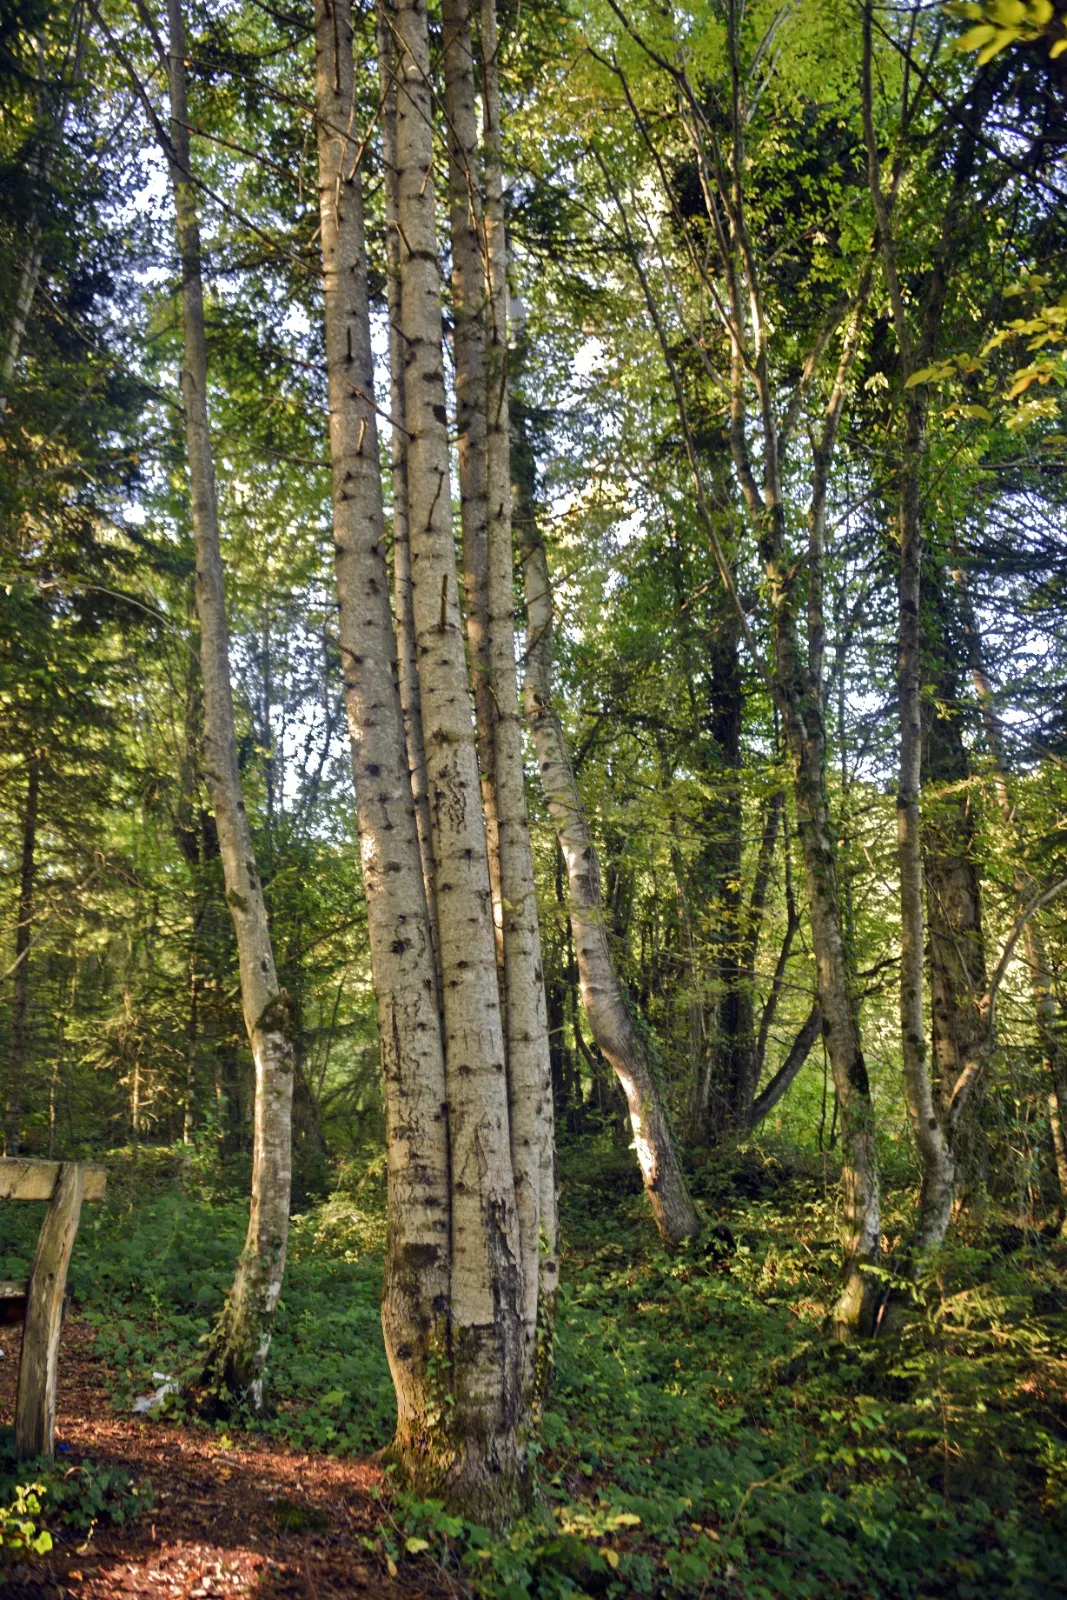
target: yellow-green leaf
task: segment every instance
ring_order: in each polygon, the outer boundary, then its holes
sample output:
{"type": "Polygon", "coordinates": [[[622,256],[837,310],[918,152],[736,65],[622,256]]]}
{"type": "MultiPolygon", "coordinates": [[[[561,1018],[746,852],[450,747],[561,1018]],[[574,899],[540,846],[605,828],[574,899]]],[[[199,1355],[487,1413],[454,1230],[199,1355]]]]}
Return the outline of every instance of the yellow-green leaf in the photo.
{"type": "Polygon", "coordinates": [[[1011,28],[998,30],[994,39],[981,50],[977,58],[977,65],[984,65],[1015,40],[1018,36],[1017,31],[1011,28]]]}
{"type": "Polygon", "coordinates": [[[966,31],[957,42],[957,47],[962,51],[976,50],[994,38],[997,30],[990,23],[982,23],[966,31]]]}

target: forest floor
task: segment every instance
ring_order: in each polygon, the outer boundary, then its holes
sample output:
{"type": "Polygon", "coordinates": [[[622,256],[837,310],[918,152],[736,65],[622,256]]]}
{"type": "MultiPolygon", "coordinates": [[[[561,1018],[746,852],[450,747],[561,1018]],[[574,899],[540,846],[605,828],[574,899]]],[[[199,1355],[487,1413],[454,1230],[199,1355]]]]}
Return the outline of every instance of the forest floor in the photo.
{"type": "MultiPolygon", "coordinates": [[[[95,1331],[87,1321],[70,1315],[62,1333],[56,1440],[58,1471],[77,1479],[82,1461],[89,1462],[90,1483],[124,1474],[145,1495],[146,1509],[119,1525],[105,1513],[94,1526],[59,1531],[49,1556],[10,1564],[1,1580],[11,1596],[97,1600],[152,1596],[157,1600],[225,1600],[252,1593],[263,1600],[332,1600],[338,1596],[396,1597],[456,1594],[455,1585],[432,1585],[426,1572],[408,1571],[392,1580],[380,1556],[368,1552],[361,1541],[374,1542],[383,1507],[370,1493],[380,1487],[381,1471],[369,1462],[294,1450],[280,1441],[237,1430],[220,1446],[218,1433],[118,1414],[111,1403],[114,1377],[94,1352],[95,1331]]],[[[13,1415],[21,1328],[0,1329],[0,1417],[13,1415]]]]}
{"type": "MultiPolygon", "coordinates": [[[[565,1147],[561,1164],[565,1252],[557,1331],[555,1384],[537,1447],[537,1502],[505,1539],[394,1490],[374,1461],[393,1428],[393,1399],[378,1321],[384,1227],[380,1163],[342,1173],[338,1188],[294,1216],[287,1278],[270,1359],[275,1415],[254,1428],[198,1422],[172,1393],[147,1417],[133,1415],[134,1399],[158,1388],[161,1376],[191,1374],[229,1282],[245,1225],[240,1181],[165,1153],[111,1158],[108,1202],[84,1214],[69,1275],[73,1302],[61,1345],[57,1461],[15,1469],[8,1432],[0,1431],[0,1546],[16,1485],[39,1479],[45,1490],[31,1520],[55,1541],[44,1555],[0,1549],[12,1595],[116,1600],[120,1596],[334,1600],[340,1595],[508,1600],[629,1600],[1048,1600],[1067,1595],[1067,1247],[1049,1218],[1025,1217],[990,1204],[963,1221],[934,1276],[890,1335],[844,1348],[823,1333],[837,1278],[836,1189],[831,1168],[756,1149],[692,1174],[710,1223],[702,1238],[670,1256],[657,1246],[630,1152],[603,1138],[565,1147]]],[[[0,1278],[25,1275],[37,1222],[34,1206],[0,1207],[0,1278]]],[[[0,1420],[12,1416],[19,1330],[0,1327],[0,1420]]],[[[891,1190],[885,1221],[891,1251],[905,1235],[914,1197],[901,1176],[891,1190]]]]}

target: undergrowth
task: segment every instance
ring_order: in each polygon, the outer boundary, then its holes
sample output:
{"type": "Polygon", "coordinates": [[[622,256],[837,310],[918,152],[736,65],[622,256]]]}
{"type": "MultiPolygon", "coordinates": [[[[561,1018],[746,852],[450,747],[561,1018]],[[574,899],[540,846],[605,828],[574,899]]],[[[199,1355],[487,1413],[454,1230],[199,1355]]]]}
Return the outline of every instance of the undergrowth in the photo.
{"type": "MultiPolygon", "coordinates": [[[[444,1570],[476,1594],[507,1600],[591,1595],[886,1600],[1036,1600],[1067,1593],[1067,1250],[991,1210],[964,1228],[894,1330],[867,1344],[841,1347],[823,1337],[824,1315],[835,1289],[836,1244],[833,1188],[751,1153],[738,1169],[697,1175],[719,1226],[673,1256],[658,1249],[625,1151],[587,1145],[564,1153],[562,1197],[565,1251],[557,1333],[556,1380],[536,1452],[536,1504],[504,1539],[399,1492],[383,1498],[375,1550],[390,1569],[411,1561],[444,1570]]],[[[290,1262],[270,1363],[276,1414],[255,1425],[306,1449],[365,1454],[389,1441],[394,1407],[379,1325],[383,1228],[380,1173],[294,1219],[290,1262]]],[[[230,1280],[246,1217],[239,1201],[159,1184],[140,1196],[127,1184],[100,1214],[84,1218],[70,1280],[114,1379],[114,1403],[122,1409],[158,1383],[153,1374],[190,1372],[230,1280]]],[[[26,1239],[0,1249],[0,1277],[22,1272],[33,1235],[28,1215],[26,1239]]]]}

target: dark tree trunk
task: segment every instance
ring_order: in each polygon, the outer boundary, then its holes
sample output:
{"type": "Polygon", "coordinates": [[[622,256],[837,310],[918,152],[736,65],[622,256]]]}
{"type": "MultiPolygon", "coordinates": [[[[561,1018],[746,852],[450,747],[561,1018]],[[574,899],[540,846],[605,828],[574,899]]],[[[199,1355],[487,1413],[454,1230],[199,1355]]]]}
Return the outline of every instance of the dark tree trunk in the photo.
{"type": "Polygon", "coordinates": [[[20,882],[16,936],[5,1117],[5,1154],[11,1158],[19,1153],[20,1143],[30,990],[30,954],[36,873],[36,848],[40,787],[40,769],[38,757],[34,753],[28,761],[26,798],[22,823],[20,882]]]}
{"type": "MultiPolygon", "coordinates": [[[[986,955],[981,913],[981,887],[976,855],[970,764],[962,733],[961,685],[967,666],[965,641],[959,636],[947,597],[936,580],[927,580],[925,613],[928,678],[934,695],[924,697],[922,754],[923,850],[926,886],[934,1091],[942,1125],[949,1126],[951,1096],[964,1068],[984,1047],[986,1024],[980,1006],[987,987],[986,955]]],[[[965,1186],[979,1175],[982,1157],[978,1115],[980,1095],[972,1093],[951,1141],[959,1179],[965,1186]]]]}

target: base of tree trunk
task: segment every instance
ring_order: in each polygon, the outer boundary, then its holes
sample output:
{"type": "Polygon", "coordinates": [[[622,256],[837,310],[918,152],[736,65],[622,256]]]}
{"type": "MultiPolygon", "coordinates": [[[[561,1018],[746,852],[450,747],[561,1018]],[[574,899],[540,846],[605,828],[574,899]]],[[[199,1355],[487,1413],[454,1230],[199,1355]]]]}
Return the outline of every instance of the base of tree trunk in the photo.
{"type": "Polygon", "coordinates": [[[207,1357],[198,1379],[189,1390],[195,1412],[206,1421],[227,1420],[239,1410],[246,1410],[261,1418],[273,1414],[266,1400],[264,1388],[264,1340],[255,1338],[249,1328],[239,1326],[226,1307],[212,1335],[207,1357]]]}
{"type": "Polygon", "coordinates": [[[513,1435],[496,1439],[481,1438],[460,1443],[402,1437],[398,1432],[382,1457],[392,1467],[405,1487],[421,1498],[441,1500],[448,1512],[495,1531],[505,1530],[532,1500],[533,1484],[524,1439],[513,1435]]]}

